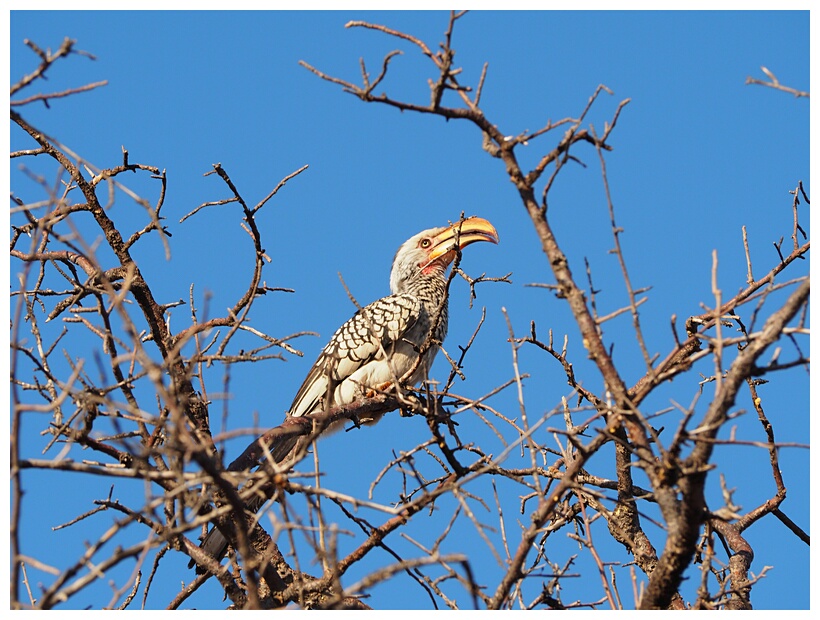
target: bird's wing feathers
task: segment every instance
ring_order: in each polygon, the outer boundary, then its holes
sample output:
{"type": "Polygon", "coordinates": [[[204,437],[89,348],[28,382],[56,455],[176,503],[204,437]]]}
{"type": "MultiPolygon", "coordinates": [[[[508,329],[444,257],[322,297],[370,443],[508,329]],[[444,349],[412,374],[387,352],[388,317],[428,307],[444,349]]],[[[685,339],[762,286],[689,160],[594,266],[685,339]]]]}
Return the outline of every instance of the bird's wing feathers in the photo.
{"type": "MultiPolygon", "coordinates": [[[[332,399],[336,387],[365,364],[379,358],[383,351],[389,355],[394,344],[403,338],[416,323],[422,310],[420,301],[414,296],[402,294],[385,297],[361,309],[337,330],[311,369],[293,401],[289,415],[300,416],[309,414],[335,404],[332,399]]],[[[214,557],[220,558],[225,554],[228,544],[223,534],[216,528],[212,528],[201,544],[203,550],[214,557]]],[[[284,440],[272,449],[273,459],[278,462],[282,461],[296,444],[296,438],[284,440]]],[[[248,509],[256,513],[260,504],[249,504],[248,509]]]]}
{"type": "Polygon", "coordinates": [[[393,344],[400,340],[415,323],[421,312],[421,302],[414,296],[402,294],[382,298],[361,309],[337,330],[316,361],[296,395],[289,411],[290,416],[304,415],[338,403],[326,402],[338,385],[364,365],[390,351],[393,344]]]}

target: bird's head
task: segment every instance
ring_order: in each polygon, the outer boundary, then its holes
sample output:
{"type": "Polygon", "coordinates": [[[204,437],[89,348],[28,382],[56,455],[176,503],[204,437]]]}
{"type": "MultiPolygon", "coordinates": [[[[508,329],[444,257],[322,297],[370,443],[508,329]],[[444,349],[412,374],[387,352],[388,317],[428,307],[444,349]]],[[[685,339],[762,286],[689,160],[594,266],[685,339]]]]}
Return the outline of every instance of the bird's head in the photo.
{"type": "Polygon", "coordinates": [[[423,277],[442,277],[446,269],[455,258],[458,251],[475,242],[482,241],[499,242],[497,230],[487,220],[477,217],[470,217],[445,227],[428,229],[417,234],[402,244],[395,256],[391,273],[390,285],[393,293],[403,293],[409,284],[423,277]]]}

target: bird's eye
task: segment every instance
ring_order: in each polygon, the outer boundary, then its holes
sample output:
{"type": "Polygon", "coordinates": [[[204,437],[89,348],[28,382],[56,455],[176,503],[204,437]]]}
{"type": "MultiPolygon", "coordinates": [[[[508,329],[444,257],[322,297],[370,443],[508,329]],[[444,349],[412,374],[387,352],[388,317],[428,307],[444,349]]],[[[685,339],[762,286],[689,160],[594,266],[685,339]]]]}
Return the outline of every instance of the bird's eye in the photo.
{"type": "Polygon", "coordinates": [[[423,238],[419,243],[419,247],[423,249],[428,249],[431,245],[431,240],[427,238],[423,238]]]}

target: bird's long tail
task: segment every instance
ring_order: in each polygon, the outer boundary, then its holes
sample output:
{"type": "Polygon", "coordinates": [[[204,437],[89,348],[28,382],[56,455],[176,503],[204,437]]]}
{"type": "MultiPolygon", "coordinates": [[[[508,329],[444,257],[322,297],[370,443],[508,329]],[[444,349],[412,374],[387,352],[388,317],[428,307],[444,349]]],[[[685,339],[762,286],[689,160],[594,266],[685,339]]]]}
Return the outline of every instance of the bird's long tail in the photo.
{"type": "MultiPolygon", "coordinates": [[[[218,561],[226,555],[229,544],[226,538],[218,528],[213,527],[206,535],[200,544],[200,548],[218,561]]],[[[271,449],[272,460],[277,463],[282,463],[288,458],[303,438],[297,437],[286,437],[276,446],[271,449]]],[[[245,504],[245,511],[254,514],[259,511],[268,499],[260,495],[256,495],[245,504]]],[[[197,575],[207,572],[197,564],[196,569],[197,575]]],[[[192,559],[187,566],[191,568],[197,563],[192,559]]],[[[266,468],[266,464],[262,464],[257,469],[266,468]]]]}

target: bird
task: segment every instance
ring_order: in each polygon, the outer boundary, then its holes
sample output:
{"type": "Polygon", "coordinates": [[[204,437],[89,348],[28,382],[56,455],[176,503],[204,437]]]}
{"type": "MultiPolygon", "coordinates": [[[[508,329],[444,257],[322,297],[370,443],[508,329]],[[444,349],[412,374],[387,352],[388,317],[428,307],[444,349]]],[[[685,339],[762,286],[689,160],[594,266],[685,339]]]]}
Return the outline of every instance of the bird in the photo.
{"type": "MultiPolygon", "coordinates": [[[[447,271],[462,249],[475,242],[499,242],[498,232],[490,222],[480,217],[463,218],[446,226],[424,230],[411,237],[400,246],[393,260],[390,275],[390,294],[363,307],[337,329],[314,363],[297,392],[287,413],[288,417],[304,416],[329,409],[387,389],[392,385],[412,387],[427,379],[436,354],[447,333],[448,323],[447,271]]],[[[217,528],[212,528],[200,545],[203,550],[218,560],[224,557],[229,543],[217,528]]],[[[303,438],[287,437],[271,448],[270,455],[275,463],[285,462],[303,438]]],[[[258,495],[245,504],[248,511],[257,512],[266,500],[258,495]]],[[[367,423],[376,423],[376,416],[367,423]]]]}

